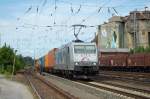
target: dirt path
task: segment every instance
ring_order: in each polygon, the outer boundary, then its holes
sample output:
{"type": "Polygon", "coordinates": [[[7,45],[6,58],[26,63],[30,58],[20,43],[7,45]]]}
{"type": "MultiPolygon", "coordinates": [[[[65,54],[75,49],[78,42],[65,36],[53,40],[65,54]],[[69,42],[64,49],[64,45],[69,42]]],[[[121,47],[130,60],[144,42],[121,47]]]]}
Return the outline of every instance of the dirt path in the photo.
{"type": "Polygon", "coordinates": [[[5,79],[1,74],[0,76],[0,99],[33,99],[33,97],[31,93],[30,92],[27,87],[19,83],[5,79]]]}

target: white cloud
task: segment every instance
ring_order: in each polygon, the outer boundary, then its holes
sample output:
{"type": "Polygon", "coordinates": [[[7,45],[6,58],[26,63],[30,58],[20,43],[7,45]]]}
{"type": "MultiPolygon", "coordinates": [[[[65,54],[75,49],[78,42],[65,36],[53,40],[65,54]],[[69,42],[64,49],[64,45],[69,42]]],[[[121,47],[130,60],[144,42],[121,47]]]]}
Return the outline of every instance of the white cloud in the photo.
{"type": "MultiPolygon", "coordinates": [[[[21,7],[22,6],[15,7],[21,10],[14,10],[13,17],[12,19],[0,19],[0,32],[3,33],[2,36],[3,43],[6,42],[12,46],[13,47],[19,50],[18,53],[22,53],[24,55],[29,55],[33,56],[34,55],[34,51],[35,49],[36,57],[44,55],[47,52],[52,48],[55,47],[60,47],[61,45],[66,43],[74,39],[73,32],[73,28],[72,30],[71,25],[81,23],[83,19],[87,19],[81,24],[90,25],[98,25],[103,23],[103,21],[107,21],[108,18],[112,15],[109,13],[107,8],[103,8],[98,14],[97,12],[98,8],[105,2],[103,0],[97,1],[96,0],[97,4],[91,0],[83,4],[88,5],[99,5],[94,7],[88,6],[81,7],[81,9],[79,13],[74,15],[71,13],[71,5],[69,4],[63,4],[61,3],[57,4],[58,8],[55,13],[54,6],[55,5],[51,6],[48,4],[46,6],[42,7],[40,5],[40,12],[38,15],[36,12],[36,8],[38,3],[33,5],[33,7],[32,11],[24,15],[25,10],[31,5],[29,4],[25,4],[21,7]],[[42,27],[45,26],[53,26],[55,21],[57,26],[63,24],[68,26],[69,27],[64,27],[58,26],[50,28],[51,27],[42,27]],[[19,16],[20,20],[18,21],[16,20],[19,16]],[[49,15],[52,13],[52,16],[49,15]],[[20,27],[20,26],[24,26],[25,27],[20,27]]],[[[95,28],[84,28],[81,30],[81,34],[78,35],[80,39],[90,41],[93,37],[94,39],[95,32],[97,31],[95,26],[95,28]]],[[[129,0],[128,1],[124,0],[109,0],[112,1],[105,5],[108,6],[118,6],[123,5],[127,2],[129,2],[129,0]]],[[[126,14],[132,9],[116,8],[119,13],[124,14],[126,14]]],[[[74,10],[74,11],[78,11],[79,5],[74,5],[72,6],[74,10]]]]}

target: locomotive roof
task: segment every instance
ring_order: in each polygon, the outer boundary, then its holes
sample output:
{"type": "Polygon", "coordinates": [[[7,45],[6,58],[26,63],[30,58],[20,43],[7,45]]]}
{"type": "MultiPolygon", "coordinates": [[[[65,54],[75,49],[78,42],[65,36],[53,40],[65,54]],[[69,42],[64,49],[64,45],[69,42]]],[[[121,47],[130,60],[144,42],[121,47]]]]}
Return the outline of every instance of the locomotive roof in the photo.
{"type": "Polygon", "coordinates": [[[71,42],[76,42],[80,43],[84,42],[84,41],[77,39],[78,40],[74,40],[71,42]]]}
{"type": "Polygon", "coordinates": [[[80,45],[89,44],[96,44],[93,42],[69,42],[69,43],[61,46],[60,49],[63,48],[67,47],[72,44],[76,45],[79,44],[79,45],[82,44],[80,45]]]}

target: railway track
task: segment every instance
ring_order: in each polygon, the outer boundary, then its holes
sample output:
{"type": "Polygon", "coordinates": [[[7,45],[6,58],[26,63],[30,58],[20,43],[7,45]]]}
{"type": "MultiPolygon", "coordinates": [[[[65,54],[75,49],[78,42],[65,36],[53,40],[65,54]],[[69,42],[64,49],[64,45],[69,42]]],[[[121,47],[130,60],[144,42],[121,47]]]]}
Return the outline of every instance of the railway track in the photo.
{"type": "MultiPolygon", "coordinates": [[[[123,85],[117,84],[106,82],[99,82],[95,80],[90,81],[76,80],[74,81],[72,81],[78,84],[80,84],[88,88],[89,87],[93,88],[97,90],[104,90],[108,92],[113,93],[120,96],[124,96],[128,98],[135,99],[150,99],[150,90],[146,90],[138,88],[132,87],[127,86],[122,84],[123,85]]],[[[64,91],[58,88],[54,85],[49,82],[47,81],[49,80],[44,79],[44,77],[36,75],[31,74],[29,73],[25,73],[25,74],[27,78],[30,83],[30,84],[34,90],[34,91],[37,95],[39,99],[48,99],[52,98],[61,99],[77,99],[77,98],[69,94],[70,93],[62,92],[64,91]],[[52,90],[53,88],[53,92],[52,90]]],[[[45,74],[45,76],[47,75],[49,74],[45,74]]],[[[64,77],[63,79],[65,79],[64,77]]]]}
{"type": "Polygon", "coordinates": [[[122,86],[121,85],[117,85],[108,83],[92,82],[78,81],[76,81],[76,83],[82,84],[97,88],[97,89],[101,89],[112,92],[118,94],[126,96],[131,98],[140,99],[150,99],[150,91],[140,89],[136,88],[138,89],[135,88],[122,86]]]}
{"type": "Polygon", "coordinates": [[[143,74],[135,73],[136,74],[132,73],[125,73],[124,75],[124,72],[101,72],[98,77],[98,78],[102,78],[100,79],[93,79],[93,82],[82,82],[80,83],[85,83],[85,84],[97,87],[102,89],[111,91],[121,94],[126,95],[130,97],[142,99],[150,99],[150,90],[147,88],[145,88],[150,86],[150,81],[149,76],[150,74],[142,73],[143,74]],[[143,86],[144,87],[139,86],[138,85],[138,84],[143,86]],[[125,82],[126,83],[121,83],[121,82],[125,82]],[[144,86],[143,85],[144,83],[144,86]],[[134,85],[136,86],[133,86],[134,85]]]}
{"type": "Polygon", "coordinates": [[[108,71],[102,72],[100,70],[100,72],[99,76],[103,76],[111,78],[111,77],[116,79],[129,80],[133,80],[135,82],[141,82],[146,83],[150,83],[150,75],[148,72],[147,74],[145,73],[137,74],[139,73],[132,73],[128,72],[130,73],[118,72],[106,72],[108,71]]]}
{"type": "Polygon", "coordinates": [[[33,90],[38,98],[38,99],[42,99],[35,87],[27,75],[26,78],[30,85],[33,90]]]}
{"type": "Polygon", "coordinates": [[[39,99],[77,99],[76,97],[71,95],[71,94],[68,93],[63,91],[63,90],[54,85],[43,78],[39,76],[34,75],[28,72],[25,72],[24,74],[27,79],[33,90],[36,94],[39,99]]]}
{"type": "MultiPolygon", "coordinates": [[[[103,90],[114,93],[116,94],[125,96],[132,99],[132,98],[135,99],[150,99],[150,91],[148,90],[146,90],[138,88],[131,87],[123,85],[109,83],[107,82],[108,83],[104,82],[97,82],[93,80],[94,81],[88,81],[78,80],[74,80],[72,81],[78,84],[80,84],[87,87],[91,87],[98,90],[103,90]]],[[[63,79],[65,79],[64,77],[63,79]]]]}

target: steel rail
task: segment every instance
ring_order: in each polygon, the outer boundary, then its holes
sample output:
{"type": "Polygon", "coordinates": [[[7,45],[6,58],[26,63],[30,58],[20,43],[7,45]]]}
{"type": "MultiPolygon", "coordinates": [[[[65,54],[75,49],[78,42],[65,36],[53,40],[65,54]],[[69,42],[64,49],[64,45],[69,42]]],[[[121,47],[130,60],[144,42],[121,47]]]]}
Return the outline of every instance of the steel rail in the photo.
{"type": "Polygon", "coordinates": [[[29,83],[31,87],[36,94],[38,98],[38,99],[42,99],[38,92],[29,78],[25,75],[25,76],[29,83]]]}
{"type": "Polygon", "coordinates": [[[129,89],[127,88],[129,87],[125,88],[120,86],[116,87],[118,85],[114,86],[113,85],[106,83],[108,84],[93,82],[87,82],[81,81],[77,81],[77,83],[85,84],[86,85],[101,89],[112,92],[120,94],[126,96],[133,98],[140,99],[150,99],[150,94],[145,92],[146,93],[139,91],[138,92],[138,88],[137,90],[129,89]]]}
{"type": "Polygon", "coordinates": [[[40,81],[42,83],[46,85],[50,88],[52,89],[60,95],[62,95],[62,96],[66,98],[64,99],[78,99],[78,98],[65,91],[62,89],[61,89],[55,85],[51,83],[51,82],[47,80],[43,77],[42,76],[33,74],[31,72],[27,74],[29,75],[28,77],[26,73],[25,75],[27,79],[30,83],[31,86],[38,97],[40,99],[42,99],[38,92],[32,83],[32,82],[29,77],[30,76],[34,77],[34,79],[36,79],[40,81]]]}

